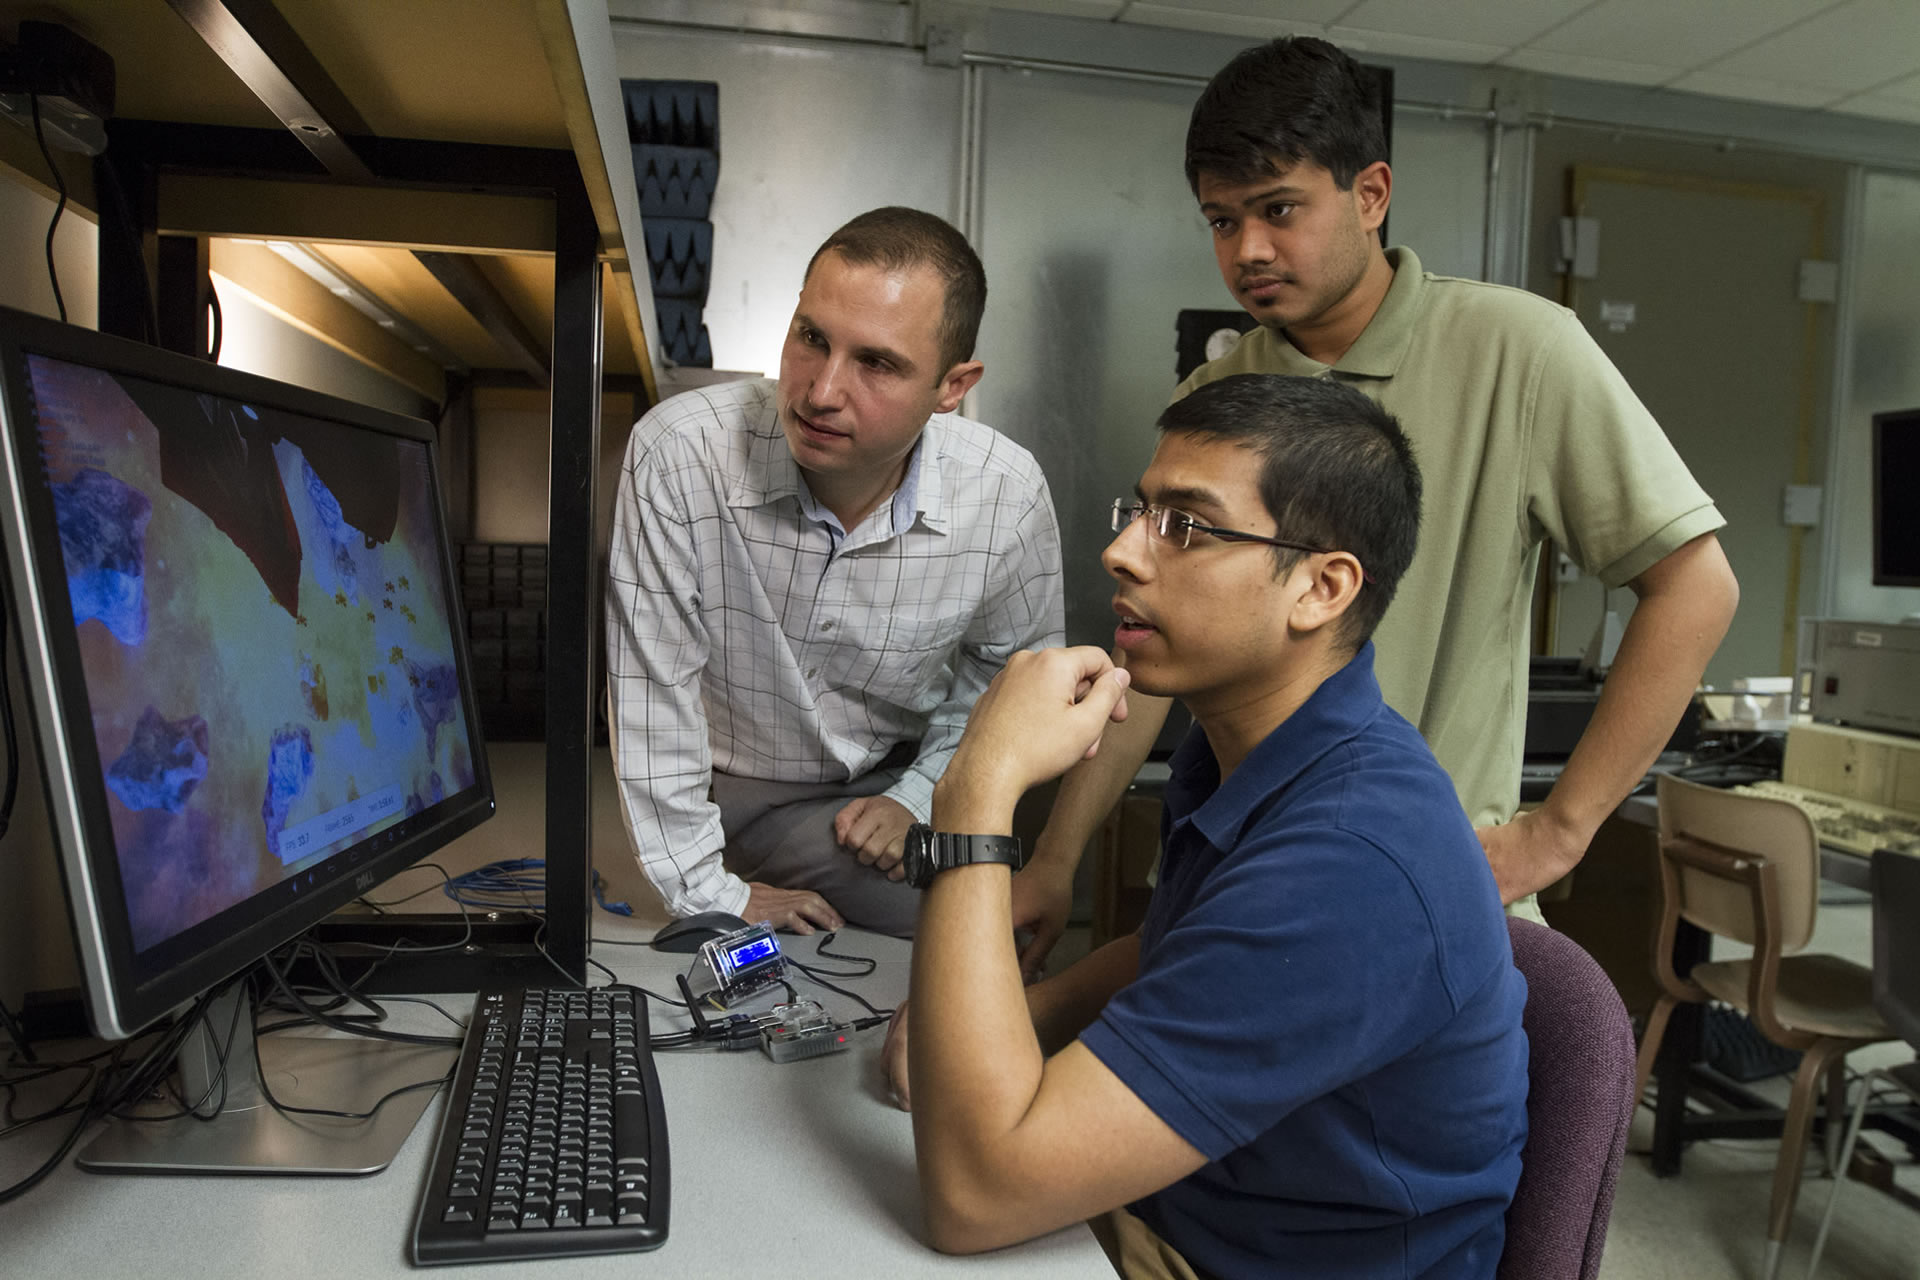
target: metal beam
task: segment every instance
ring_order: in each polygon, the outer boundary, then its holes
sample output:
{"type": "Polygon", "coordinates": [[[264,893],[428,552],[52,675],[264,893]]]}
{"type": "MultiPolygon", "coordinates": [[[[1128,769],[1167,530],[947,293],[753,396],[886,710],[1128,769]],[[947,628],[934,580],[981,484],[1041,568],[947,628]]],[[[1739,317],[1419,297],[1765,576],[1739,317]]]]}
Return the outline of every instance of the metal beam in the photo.
{"type": "Polygon", "coordinates": [[[618,89],[619,74],[610,20],[604,0],[535,0],[535,12],[579,169],[600,230],[603,257],[612,267],[613,279],[604,285],[615,292],[619,315],[647,386],[648,405],[658,399],[656,376],[661,356],[629,143],[624,99],[618,89]]]}
{"type": "Polygon", "coordinates": [[[157,223],[162,234],[327,242],[543,256],[551,252],[554,234],[551,198],[365,185],[326,185],[314,182],[163,172],[159,179],[157,223]]]}
{"type": "Polygon", "coordinates": [[[161,236],[158,240],[158,287],[157,291],[159,346],[200,359],[216,359],[209,320],[213,290],[209,270],[209,242],[205,237],[161,236]]]}
{"type": "Polygon", "coordinates": [[[367,181],[373,176],[346,137],[373,132],[299,36],[269,0],[167,0],[171,6],[272,113],[338,180],[367,181]]]}
{"type": "Polygon", "coordinates": [[[510,304],[470,255],[433,251],[415,250],[415,257],[482,326],[514,365],[529,372],[543,388],[548,385],[549,373],[546,358],[538,342],[513,310],[510,304]]]}
{"type": "Polygon", "coordinates": [[[546,904],[549,954],[575,981],[585,982],[591,918],[591,759],[599,648],[594,624],[599,596],[594,548],[603,350],[602,271],[597,258],[598,235],[588,194],[578,178],[555,190],[556,220],[548,560],[546,755],[546,904]]]}
{"type": "Polygon", "coordinates": [[[137,146],[111,146],[94,160],[95,184],[101,207],[98,235],[98,327],[101,332],[158,345],[159,337],[154,303],[156,262],[158,254],[156,228],[157,180],[154,168],[137,146]]]}

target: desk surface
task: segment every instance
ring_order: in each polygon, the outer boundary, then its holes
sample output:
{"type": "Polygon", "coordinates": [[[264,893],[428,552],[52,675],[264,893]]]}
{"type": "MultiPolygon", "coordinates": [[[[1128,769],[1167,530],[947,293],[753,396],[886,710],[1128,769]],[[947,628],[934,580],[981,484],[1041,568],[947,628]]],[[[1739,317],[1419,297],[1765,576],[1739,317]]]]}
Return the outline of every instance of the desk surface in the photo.
{"type": "MultiPolygon", "coordinates": [[[[966,1275],[984,1277],[1112,1277],[1111,1268],[1087,1229],[1080,1226],[980,1258],[946,1258],[922,1243],[910,1118],[886,1101],[876,1065],[883,1031],[864,1031],[849,1053],[778,1066],[759,1053],[661,1052],[656,1057],[669,1123],[673,1195],[669,1242],[658,1252],[558,1261],[483,1264],[485,1277],[736,1277],[756,1263],[783,1277],[966,1275]]],[[[442,1104],[437,1097],[389,1169],[371,1177],[342,1179],[99,1175],[79,1171],[69,1158],[46,1182],[0,1210],[0,1269],[10,1276],[139,1277],[369,1276],[415,1274],[406,1261],[410,1231],[442,1104]]],[[[616,920],[596,911],[594,956],[629,982],[664,991],[687,959],[612,941],[647,937],[653,922],[616,920]]],[[[839,982],[884,1009],[905,995],[910,948],[897,940],[844,930],[833,949],[875,957],[881,967],[868,979],[839,982]]],[[[0,1145],[0,1186],[11,1182],[42,1160],[58,1135],[0,1145]]],[[[849,1017],[858,1012],[851,1001],[803,983],[800,992],[849,1017]]],[[[683,1012],[654,1005],[652,1023],[657,1033],[685,1026],[683,1012]]],[[[415,1009],[404,1024],[426,1031],[436,1018],[415,1009]]],[[[812,942],[790,939],[795,956],[810,961],[812,942]]]]}

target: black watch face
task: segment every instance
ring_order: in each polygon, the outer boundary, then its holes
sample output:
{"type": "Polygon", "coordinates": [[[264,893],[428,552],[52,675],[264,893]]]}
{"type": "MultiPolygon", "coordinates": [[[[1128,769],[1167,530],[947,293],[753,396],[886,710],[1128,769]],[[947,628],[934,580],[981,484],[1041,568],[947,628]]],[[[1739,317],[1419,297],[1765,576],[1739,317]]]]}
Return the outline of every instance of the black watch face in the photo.
{"type": "Polygon", "coordinates": [[[905,879],[910,887],[924,889],[931,881],[934,871],[931,858],[931,829],[923,824],[913,824],[909,828],[905,838],[902,860],[905,879]]]}

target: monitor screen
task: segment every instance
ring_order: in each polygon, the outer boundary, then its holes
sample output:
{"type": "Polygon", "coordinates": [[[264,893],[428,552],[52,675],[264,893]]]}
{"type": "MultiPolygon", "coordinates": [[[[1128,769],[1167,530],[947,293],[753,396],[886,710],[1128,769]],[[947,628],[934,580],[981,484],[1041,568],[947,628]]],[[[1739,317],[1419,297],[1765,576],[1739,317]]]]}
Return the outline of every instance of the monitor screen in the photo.
{"type": "Polygon", "coordinates": [[[1920,478],[1920,408],[1877,414],[1873,420],[1873,585],[1889,587],[1920,587],[1920,501],[1916,501],[1916,483],[1920,478]]]}
{"type": "Polygon", "coordinates": [[[95,1030],[123,1037],[231,974],[491,814],[493,794],[476,718],[430,429],[423,423],[34,317],[0,310],[0,416],[5,432],[3,503],[10,606],[18,623],[50,805],[95,1030]]]}

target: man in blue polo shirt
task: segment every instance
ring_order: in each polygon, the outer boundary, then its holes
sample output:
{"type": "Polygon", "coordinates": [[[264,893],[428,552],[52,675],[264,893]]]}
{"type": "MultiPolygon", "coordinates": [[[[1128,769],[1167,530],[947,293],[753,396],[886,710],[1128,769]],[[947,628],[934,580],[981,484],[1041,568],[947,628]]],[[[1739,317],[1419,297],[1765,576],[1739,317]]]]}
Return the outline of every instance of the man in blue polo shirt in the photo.
{"type": "Polygon", "coordinates": [[[1513,966],[1494,877],[1450,782],[1415,729],[1381,702],[1368,640],[1414,550],[1420,477],[1399,424],[1365,396],[1334,381],[1247,374],[1204,386],[1163,413],[1159,445],[1134,499],[1115,503],[1116,538],[1106,552],[1126,671],[1093,647],[1018,654],[980,700],[934,798],[932,826],[908,835],[908,877],[927,883],[913,961],[911,1044],[903,1007],[883,1057],[897,1095],[911,1104],[928,1233],[937,1249],[987,1250],[1090,1218],[1126,1276],[1492,1277],[1525,1135],[1524,982],[1513,966]],[[1161,880],[1144,926],[1048,981],[1024,990],[1009,932],[1011,815],[1021,792],[1095,751],[1128,686],[1186,701],[1198,727],[1176,755],[1166,798],[1161,880]]]}

